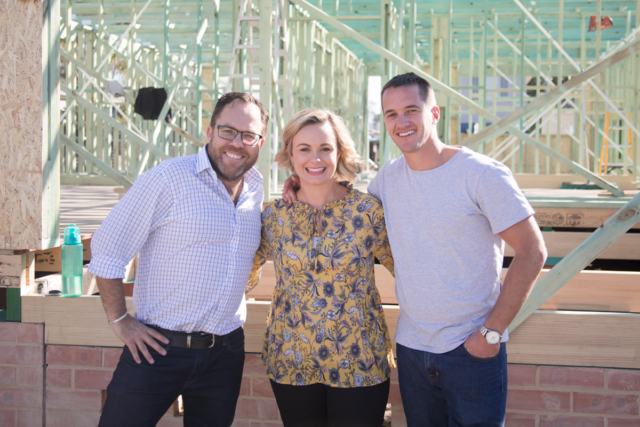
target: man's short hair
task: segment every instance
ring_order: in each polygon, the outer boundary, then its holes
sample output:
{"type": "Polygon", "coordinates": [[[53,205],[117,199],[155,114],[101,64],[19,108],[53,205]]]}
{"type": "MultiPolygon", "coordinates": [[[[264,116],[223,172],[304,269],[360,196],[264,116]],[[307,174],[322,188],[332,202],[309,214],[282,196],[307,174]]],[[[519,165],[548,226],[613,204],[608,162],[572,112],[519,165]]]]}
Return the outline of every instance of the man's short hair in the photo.
{"type": "Polygon", "coordinates": [[[434,105],[436,104],[435,99],[435,95],[428,81],[412,72],[402,74],[394,77],[385,84],[381,92],[381,98],[387,88],[392,88],[415,85],[419,87],[419,92],[423,100],[428,104],[432,103],[434,105]]]}
{"type": "Polygon", "coordinates": [[[237,100],[248,103],[254,104],[259,107],[263,126],[262,135],[266,133],[269,120],[268,112],[262,105],[258,99],[247,93],[234,92],[230,92],[222,95],[218,100],[213,111],[210,122],[210,126],[213,127],[217,118],[218,118],[225,107],[237,100]]]}

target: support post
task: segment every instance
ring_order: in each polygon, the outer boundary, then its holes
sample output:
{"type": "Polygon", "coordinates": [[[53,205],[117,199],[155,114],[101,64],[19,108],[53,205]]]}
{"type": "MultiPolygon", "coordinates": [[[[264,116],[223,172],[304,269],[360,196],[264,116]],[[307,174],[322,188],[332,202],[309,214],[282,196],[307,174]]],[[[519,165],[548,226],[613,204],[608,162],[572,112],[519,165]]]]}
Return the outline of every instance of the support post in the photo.
{"type": "MultiPolygon", "coordinates": [[[[269,111],[270,117],[275,116],[272,112],[272,85],[274,84],[272,76],[272,56],[273,50],[272,29],[272,0],[260,0],[260,44],[262,53],[260,56],[260,100],[264,107],[269,111]]],[[[270,172],[272,155],[271,150],[271,133],[269,127],[265,133],[263,146],[262,146],[258,162],[258,168],[263,178],[263,187],[266,201],[269,201],[271,187],[270,182],[271,176],[270,172]]]]}

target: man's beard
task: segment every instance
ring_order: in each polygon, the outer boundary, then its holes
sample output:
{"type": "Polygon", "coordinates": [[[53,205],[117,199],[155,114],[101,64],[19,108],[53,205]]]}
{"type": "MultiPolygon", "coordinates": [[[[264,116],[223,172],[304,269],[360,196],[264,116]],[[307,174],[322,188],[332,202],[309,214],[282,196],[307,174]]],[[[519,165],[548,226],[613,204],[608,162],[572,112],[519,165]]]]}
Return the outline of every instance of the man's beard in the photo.
{"type": "MultiPolygon", "coordinates": [[[[245,162],[243,167],[233,168],[226,166],[222,157],[225,156],[223,147],[218,149],[210,150],[214,153],[207,153],[211,164],[218,177],[223,180],[229,182],[235,182],[240,180],[248,170],[254,166],[257,160],[257,156],[252,159],[250,155],[245,151],[237,154],[245,156],[245,162]]],[[[233,153],[235,151],[227,150],[233,153]]]]}

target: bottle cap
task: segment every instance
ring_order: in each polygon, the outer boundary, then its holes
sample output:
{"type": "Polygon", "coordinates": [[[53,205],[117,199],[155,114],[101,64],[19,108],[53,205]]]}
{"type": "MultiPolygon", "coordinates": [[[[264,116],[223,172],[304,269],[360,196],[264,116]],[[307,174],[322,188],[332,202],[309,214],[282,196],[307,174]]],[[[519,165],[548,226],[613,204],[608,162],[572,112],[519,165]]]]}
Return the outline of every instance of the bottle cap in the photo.
{"type": "Polygon", "coordinates": [[[81,244],[80,230],[75,224],[71,224],[65,228],[64,239],[64,244],[69,245],[81,244]]]}

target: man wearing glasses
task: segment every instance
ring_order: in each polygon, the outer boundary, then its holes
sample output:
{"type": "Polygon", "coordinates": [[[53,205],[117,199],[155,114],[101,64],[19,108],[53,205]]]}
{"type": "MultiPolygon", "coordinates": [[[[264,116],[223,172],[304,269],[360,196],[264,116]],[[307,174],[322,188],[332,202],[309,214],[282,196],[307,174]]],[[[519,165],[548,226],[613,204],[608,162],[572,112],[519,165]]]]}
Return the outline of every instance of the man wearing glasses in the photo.
{"type": "Polygon", "coordinates": [[[246,318],[244,291],[260,240],[260,214],[263,197],[262,176],[253,166],[256,162],[268,124],[268,116],[260,101],[245,93],[229,93],[222,96],[216,105],[207,131],[208,143],[198,154],[165,161],[141,175],[123,198],[112,210],[92,239],[92,259],[89,269],[96,277],[108,321],[113,331],[125,344],[123,352],[109,387],[99,426],[155,426],[178,396],[182,395],[185,411],[184,422],[186,426],[204,425],[231,426],[240,389],[244,359],[244,335],[242,326],[246,318]],[[140,252],[133,299],[135,313],[127,314],[122,280],[126,264],[140,252]]]}

